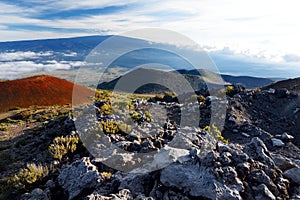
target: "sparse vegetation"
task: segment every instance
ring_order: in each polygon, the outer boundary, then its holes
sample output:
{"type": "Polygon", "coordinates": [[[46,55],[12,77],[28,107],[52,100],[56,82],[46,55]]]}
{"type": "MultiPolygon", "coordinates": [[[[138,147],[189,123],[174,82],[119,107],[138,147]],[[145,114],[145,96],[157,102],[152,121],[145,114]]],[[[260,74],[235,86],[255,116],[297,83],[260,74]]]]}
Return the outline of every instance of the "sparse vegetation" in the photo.
{"type": "Polygon", "coordinates": [[[101,175],[106,179],[110,179],[112,175],[112,173],[110,172],[102,172],[101,175]]]}
{"type": "Polygon", "coordinates": [[[218,126],[213,125],[211,126],[207,126],[204,128],[202,129],[212,135],[218,140],[226,144],[228,144],[228,140],[227,140],[223,137],[221,131],[216,127],[218,126]]]}
{"type": "Polygon", "coordinates": [[[3,193],[8,193],[9,191],[14,190],[18,191],[23,190],[28,191],[32,186],[34,184],[40,181],[47,176],[48,176],[49,172],[49,171],[47,166],[39,165],[41,164],[38,165],[34,163],[29,163],[31,164],[27,164],[25,168],[20,169],[20,171],[16,174],[6,179],[5,183],[1,184],[4,185],[1,192],[3,197],[3,193]]]}
{"type": "Polygon", "coordinates": [[[100,113],[106,115],[108,115],[112,113],[112,109],[110,105],[107,103],[106,103],[100,107],[100,113]]]}
{"type": "Polygon", "coordinates": [[[65,154],[72,153],[76,150],[78,142],[79,142],[79,137],[77,136],[65,136],[67,137],[62,136],[60,137],[56,137],[53,141],[53,142],[49,147],[48,149],[51,154],[53,157],[53,158],[61,160],[65,154]]]}
{"type": "Polygon", "coordinates": [[[122,132],[123,132],[127,133],[131,131],[131,126],[126,124],[122,122],[108,121],[104,121],[100,123],[100,127],[103,132],[107,134],[116,134],[122,132]]]}

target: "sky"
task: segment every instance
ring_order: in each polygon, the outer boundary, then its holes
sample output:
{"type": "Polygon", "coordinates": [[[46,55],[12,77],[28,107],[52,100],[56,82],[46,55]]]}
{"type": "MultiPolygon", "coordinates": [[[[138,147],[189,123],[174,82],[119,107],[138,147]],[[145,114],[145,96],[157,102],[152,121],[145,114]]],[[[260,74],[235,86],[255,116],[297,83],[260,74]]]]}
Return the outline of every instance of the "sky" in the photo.
{"type": "MultiPolygon", "coordinates": [[[[206,50],[214,57],[230,59],[244,63],[254,62],[263,68],[268,68],[269,72],[276,69],[277,73],[264,74],[264,76],[280,76],[281,72],[286,76],[293,77],[300,76],[300,23],[299,0],[293,0],[187,0],[183,1],[175,0],[149,0],[145,1],[129,0],[123,1],[117,0],[15,0],[0,0],[0,41],[9,41],[82,36],[91,35],[113,35],[142,28],[160,28],[175,31],[188,37],[196,42],[206,50]],[[285,74],[286,70],[290,73],[285,74]]],[[[223,71],[231,67],[223,65],[223,71]]],[[[215,63],[220,64],[222,59],[217,59],[215,63]]]]}

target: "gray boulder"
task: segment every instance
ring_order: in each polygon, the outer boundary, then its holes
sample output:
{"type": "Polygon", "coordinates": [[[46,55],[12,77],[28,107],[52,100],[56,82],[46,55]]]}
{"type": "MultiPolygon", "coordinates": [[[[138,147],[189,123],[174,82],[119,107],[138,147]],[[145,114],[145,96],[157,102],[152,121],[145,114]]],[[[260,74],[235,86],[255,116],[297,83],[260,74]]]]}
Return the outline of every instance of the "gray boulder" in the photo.
{"type": "Polygon", "coordinates": [[[279,88],[281,89],[277,89],[275,93],[276,97],[281,98],[285,98],[289,95],[289,91],[285,88],[279,88]]]}
{"type": "Polygon", "coordinates": [[[160,180],[163,185],[167,187],[171,187],[176,188],[183,191],[184,193],[194,197],[198,197],[198,198],[202,197],[210,199],[242,199],[238,191],[229,187],[224,184],[217,181],[209,169],[204,167],[200,167],[196,165],[183,165],[176,163],[174,163],[161,171],[161,175],[160,180]]]}
{"type": "Polygon", "coordinates": [[[80,160],[75,162],[63,169],[58,177],[58,182],[61,187],[68,192],[69,196],[69,200],[73,199],[83,192],[88,189],[95,189],[102,180],[104,180],[104,179],[101,174],[98,173],[96,166],[92,165],[88,157],[85,157],[80,160]]]}
{"type": "Polygon", "coordinates": [[[255,138],[252,138],[251,142],[244,147],[243,151],[247,154],[253,159],[264,163],[268,165],[273,167],[275,165],[267,148],[263,141],[259,138],[257,137],[253,137],[255,138]]]}
{"type": "Polygon", "coordinates": [[[37,188],[33,190],[32,191],[31,193],[27,193],[23,195],[22,194],[21,200],[50,200],[50,198],[47,192],[46,192],[39,188],[37,188]]]}
{"type": "Polygon", "coordinates": [[[262,184],[260,185],[256,188],[255,189],[256,193],[257,191],[257,195],[255,197],[256,200],[276,200],[276,198],[268,188],[266,185],[262,184]]]}
{"type": "Polygon", "coordinates": [[[128,189],[134,197],[135,197],[142,194],[148,193],[150,189],[150,188],[147,187],[150,185],[151,180],[151,176],[147,173],[130,173],[123,177],[119,180],[120,184],[119,188],[117,189],[121,190],[128,189]]]}
{"type": "Polygon", "coordinates": [[[282,147],[286,144],[282,142],[282,140],[276,138],[272,138],[271,141],[272,141],[272,145],[275,147],[282,147]]]}
{"type": "Polygon", "coordinates": [[[274,161],[277,167],[284,171],[292,168],[296,168],[299,167],[293,160],[282,155],[278,154],[272,154],[273,161],[274,161]]]}
{"type": "Polygon", "coordinates": [[[291,169],[290,169],[286,171],[285,171],[283,175],[287,178],[291,180],[293,182],[299,185],[300,185],[300,168],[293,168],[291,169]]]}

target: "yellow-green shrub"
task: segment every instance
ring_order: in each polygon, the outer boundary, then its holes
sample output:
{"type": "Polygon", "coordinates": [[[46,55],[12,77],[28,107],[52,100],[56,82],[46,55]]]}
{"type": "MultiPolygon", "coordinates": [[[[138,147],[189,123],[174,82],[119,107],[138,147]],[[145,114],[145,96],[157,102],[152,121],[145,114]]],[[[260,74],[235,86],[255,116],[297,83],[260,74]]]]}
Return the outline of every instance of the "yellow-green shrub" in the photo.
{"type": "Polygon", "coordinates": [[[13,188],[16,188],[17,190],[22,189],[28,189],[30,186],[38,181],[42,180],[44,177],[48,176],[49,171],[47,166],[39,165],[37,165],[33,163],[26,165],[26,168],[22,168],[18,173],[11,177],[7,179],[7,184],[13,188]]]}
{"type": "Polygon", "coordinates": [[[104,121],[100,122],[100,127],[103,132],[107,134],[116,134],[122,131],[123,132],[127,133],[131,131],[131,126],[126,124],[122,122],[107,121],[104,121]]]}
{"type": "Polygon", "coordinates": [[[106,103],[104,104],[100,107],[100,113],[106,115],[108,115],[112,113],[112,110],[110,105],[106,103]]]}
{"type": "Polygon", "coordinates": [[[112,173],[110,172],[102,172],[101,175],[106,179],[110,179],[112,175],[112,173]]]}
{"type": "Polygon", "coordinates": [[[132,111],[131,113],[130,111],[130,116],[133,121],[136,122],[142,118],[142,115],[136,111],[132,111]]]}
{"type": "Polygon", "coordinates": [[[63,156],[69,153],[73,153],[76,150],[78,142],[79,142],[79,137],[77,136],[65,136],[67,137],[62,136],[60,137],[56,137],[53,141],[53,142],[49,147],[48,149],[51,154],[53,157],[53,158],[61,160],[63,156]]]}
{"type": "Polygon", "coordinates": [[[211,134],[218,140],[226,144],[228,144],[228,140],[227,140],[222,136],[221,131],[216,127],[218,126],[213,125],[210,127],[211,126],[207,126],[204,128],[202,129],[204,130],[210,134],[211,134]]]}
{"type": "Polygon", "coordinates": [[[206,98],[202,95],[197,95],[197,99],[200,103],[201,102],[205,103],[206,102],[206,98]]]}

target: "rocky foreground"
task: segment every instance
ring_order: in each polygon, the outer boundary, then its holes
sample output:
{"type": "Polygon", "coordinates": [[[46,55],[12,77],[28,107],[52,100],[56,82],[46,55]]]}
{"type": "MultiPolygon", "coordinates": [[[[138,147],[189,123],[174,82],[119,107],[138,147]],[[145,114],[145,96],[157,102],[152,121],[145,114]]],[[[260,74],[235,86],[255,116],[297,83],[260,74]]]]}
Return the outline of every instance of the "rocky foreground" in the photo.
{"type": "MultiPolygon", "coordinates": [[[[204,93],[199,93],[199,102],[192,102],[185,104],[176,103],[176,98],[168,96],[161,98],[153,98],[147,101],[135,100],[131,102],[130,121],[124,123],[128,117],[125,108],[118,107],[118,112],[109,109],[107,100],[97,100],[94,105],[86,106],[76,111],[73,117],[67,116],[41,124],[41,128],[30,134],[30,142],[18,146],[13,145],[3,151],[10,153],[17,152],[23,155],[15,154],[15,158],[21,158],[25,162],[16,166],[23,166],[27,163],[37,163],[48,167],[47,175],[21,188],[15,187],[4,198],[9,199],[87,199],[91,200],[114,199],[253,199],[300,199],[300,155],[298,134],[300,102],[298,94],[282,89],[261,91],[257,90],[246,90],[241,87],[235,86],[228,92],[228,96],[224,98],[214,97],[204,93]],[[214,126],[209,127],[212,116],[211,106],[214,102],[226,108],[225,116],[217,116],[225,119],[225,125],[221,135],[214,126]],[[49,145],[56,144],[53,139],[62,136],[71,139],[70,146],[77,144],[77,148],[70,148],[70,151],[60,156],[55,154],[49,154],[49,145]],[[187,122],[184,126],[180,125],[182,113],[198,113],[200,108],[199,128],[192,123],[187,122]],[[99,123],[102,134],[98,134],[99,123]],[[81,139],[79,143],[77,137],[81,139]]],[[[14,172],[6,168],[1,178],[9,177],[14,172]]],[[[7,182],[3,182],[2,187],[6,186],[7,182]]]]}

